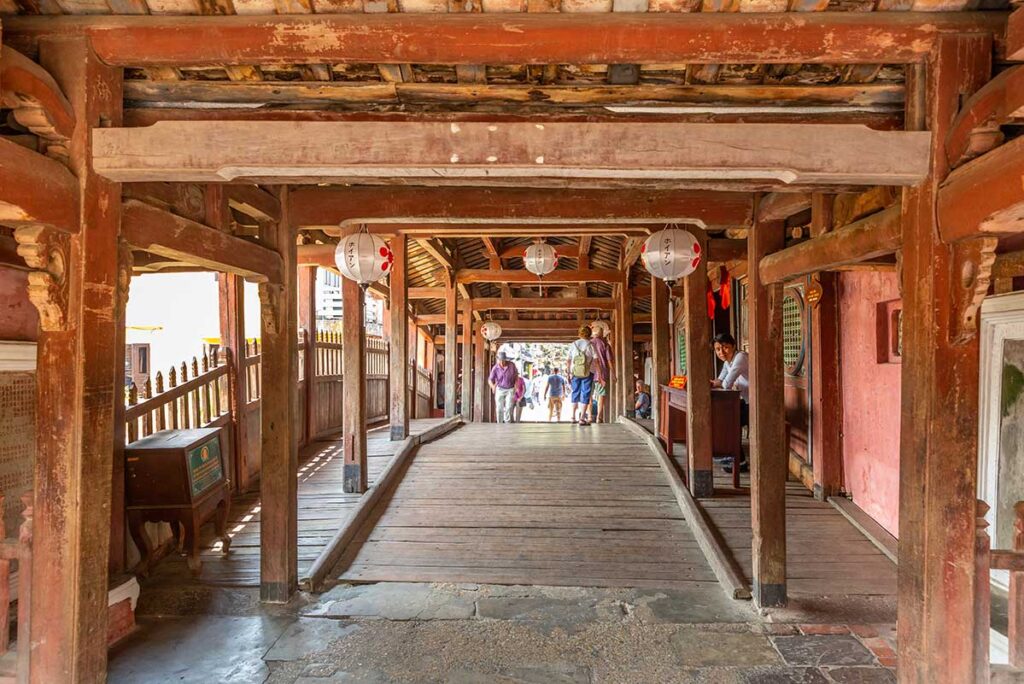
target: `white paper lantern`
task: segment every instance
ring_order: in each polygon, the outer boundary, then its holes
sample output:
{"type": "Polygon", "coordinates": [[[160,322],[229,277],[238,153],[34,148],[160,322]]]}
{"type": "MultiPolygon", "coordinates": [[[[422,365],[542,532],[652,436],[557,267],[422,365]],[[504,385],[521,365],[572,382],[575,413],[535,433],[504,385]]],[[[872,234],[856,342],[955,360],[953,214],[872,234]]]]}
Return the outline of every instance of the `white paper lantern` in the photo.
{"type": "Polygon", "coordinates": [[[601,330],[602,336],[607,338],[610,333],[610,325],[605,321],[600,319],[588,324],[594,334],[596,334],[598,330],[601,330]]]}
{"type": "Polygon", "coordinates": [[[644,265],[653,277],[669,281],[675,281],[692,273],[700,262],[701,256],[700,244],[692,234],[685,230],[671,227],[655,233],[648,237],[643,246],[641,256],[644,265]]]}
{"type": "Polygon", "coordinates": [[[527,247],[524,253],[524,262],[527,270],[541,277],[550,273],[557,267],[558,260],[555,248],[548,244],[543,242],[538,242],[527,247]]]}
{"type": "Polygon", "coordinates": [[[366,232],[361,232],[344,237],[340,240],[335,252],[335,261],[342,275],[365,286],[380,279],[392,269],[394,257],[389,245],[380,237],[366,232]]]}
{"type": "Polygon", "coordinates": [[[486,340],[491,341],[498,339],[502,333],[502,327],[497,323],[492,321],[488,321],[481,326],[481,334],[486,340]]]}

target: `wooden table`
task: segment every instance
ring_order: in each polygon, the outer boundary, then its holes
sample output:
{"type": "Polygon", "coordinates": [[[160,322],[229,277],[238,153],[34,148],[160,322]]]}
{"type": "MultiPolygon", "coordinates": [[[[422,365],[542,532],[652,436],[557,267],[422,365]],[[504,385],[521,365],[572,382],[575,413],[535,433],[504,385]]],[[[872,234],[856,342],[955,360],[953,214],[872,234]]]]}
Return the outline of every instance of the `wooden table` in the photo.
{"type": "MultiPolygon", "coordinates": [[[[741,438],[740,403],[740,392],[736,390],[712,389],[712,420],[711,424],[713,456],[727,456],[732,458],[734,487],[739,488],[740,484],[739,465],[743,457],[741,438]]],[[[687,390],[661,385],[660,405],[665,408],[658,417],[658,436],[670,454],[675,442],[687,443],[687,390]]]]}

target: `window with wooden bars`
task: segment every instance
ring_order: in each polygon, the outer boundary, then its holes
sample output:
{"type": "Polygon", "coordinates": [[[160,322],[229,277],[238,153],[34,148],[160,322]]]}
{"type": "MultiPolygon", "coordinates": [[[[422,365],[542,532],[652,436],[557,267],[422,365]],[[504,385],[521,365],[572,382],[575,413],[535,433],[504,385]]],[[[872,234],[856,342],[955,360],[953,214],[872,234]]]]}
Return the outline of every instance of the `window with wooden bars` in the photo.
{"type": "Polygon", "coordinates": [[[804,305],[801,291],[796,288],[788,288],[785,292],[783,298],[783,361],[786,372],[790,375],[803,375],[805,347],[804,305]]]}

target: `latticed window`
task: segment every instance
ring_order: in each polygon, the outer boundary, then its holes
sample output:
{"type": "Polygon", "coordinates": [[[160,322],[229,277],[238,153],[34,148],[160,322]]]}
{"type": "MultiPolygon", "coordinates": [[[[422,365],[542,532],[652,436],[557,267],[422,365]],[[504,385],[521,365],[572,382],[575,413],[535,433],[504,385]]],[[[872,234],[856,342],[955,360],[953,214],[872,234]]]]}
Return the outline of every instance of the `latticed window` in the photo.
{"type": "Polygon", "coordinates": [[[804,340],[803,307],[799,292],[791,289],[786,291],[783,300],[783,358],[786,372],[792,375],[798,375],[802,373],[804,354],[804,340]]]}
{"type": "Polygon", "coordinates": [[[685,330],[681,325],[677,329],[677,348],[678,370],[678,375],[687,375],[687,361],[685,335],[685,330]]]}

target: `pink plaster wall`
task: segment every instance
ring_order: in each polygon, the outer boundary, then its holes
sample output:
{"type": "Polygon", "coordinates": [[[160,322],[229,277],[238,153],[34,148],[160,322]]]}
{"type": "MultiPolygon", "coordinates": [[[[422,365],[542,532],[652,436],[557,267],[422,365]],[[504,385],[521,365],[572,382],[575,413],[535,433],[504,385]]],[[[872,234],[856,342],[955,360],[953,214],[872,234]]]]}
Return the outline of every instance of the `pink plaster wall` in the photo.
{"type": "Polygon", "coordinates": [[[0,267],[0,340],[13,341],[33,341],[37,339],[38,319],[37,311],[28,299],[27,292],[27,272],[0,267]]]}
{"type": "Polygon", "coordinates": [[[840,275],[841,364],[843,403],[843,453],[844,485],[854,502],[893,535],[898,533],[900,408],[901,388],[901,363],[878,363],[876,345],[876,304],[900,298],[895,273],[849,272],[840,275]]]}

